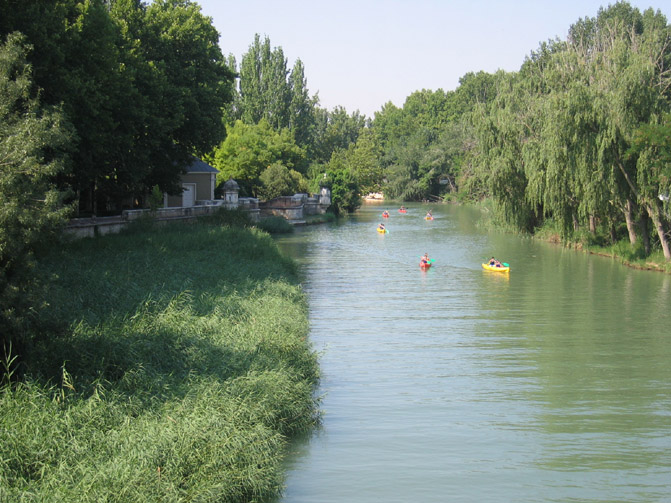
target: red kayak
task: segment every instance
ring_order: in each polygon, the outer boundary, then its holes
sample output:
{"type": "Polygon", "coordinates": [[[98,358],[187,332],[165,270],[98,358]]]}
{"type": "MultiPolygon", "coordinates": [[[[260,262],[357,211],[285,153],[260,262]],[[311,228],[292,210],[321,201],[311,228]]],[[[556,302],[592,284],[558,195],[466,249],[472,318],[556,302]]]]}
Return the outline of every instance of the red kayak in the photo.
{"type": "Polygon", "coordinates": [[[407,213],[407,210],[403,209],[404,210],[400,209],[397,211],[400,213],[407,213]]]}
{"type": "Polygon", "coordinates": [[[420,265],[419,263],[420,268],[425,269],[427,269],[431,267],[431,262],[420,261],[420,265]]]}

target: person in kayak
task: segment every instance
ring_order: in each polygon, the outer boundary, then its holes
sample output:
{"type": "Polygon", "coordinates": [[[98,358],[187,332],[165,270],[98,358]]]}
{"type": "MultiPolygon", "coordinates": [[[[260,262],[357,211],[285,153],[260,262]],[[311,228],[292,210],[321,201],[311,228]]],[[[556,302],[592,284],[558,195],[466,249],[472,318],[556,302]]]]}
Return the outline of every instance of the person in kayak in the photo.
{"type": "Polygon", "coordinates": [[[382,213],[382,216],[385,218],[389,217],[389,212],[386,210],[385,209],[382,213]]]}
{"type": "Polygon", "coordinates": [[[502,267],[502,263],[493,257],[491,257],[489,263],[490,266],[495,267],[502,267]]]}
{"type": "Polygon", "coordinates": [[[382,223],[380,223],[378,227],[378,229],[382,231],[386,231],[385,225],[382,223]]]}
{"type": "Polygon", "coordinates": [[[428,264],[430,261],[428,254],[429,253],[426,253],[421,257],[420,262],[422,264],[428,264]]]}
{"type": "Polygon", "coordinates": [[[431,211],[428,211],[425,218],[428,219],[433,219],[433,217],[431,211]]]}

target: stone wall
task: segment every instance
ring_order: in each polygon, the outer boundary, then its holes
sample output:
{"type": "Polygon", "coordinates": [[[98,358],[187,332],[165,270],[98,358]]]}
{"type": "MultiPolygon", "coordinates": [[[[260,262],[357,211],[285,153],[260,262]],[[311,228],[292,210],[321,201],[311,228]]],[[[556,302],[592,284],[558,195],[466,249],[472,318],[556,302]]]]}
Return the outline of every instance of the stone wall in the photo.
{"type": "MultiPolygon", "coordinates": [[[[213,214],[221,207],[227,206],[222,200],[206,201],[207,204],[200,204],[196,206],[188,207],[164,208],[158,209],[154,212],[148,209],[124,210],[121,215],[108,217],[75,218],[70,221],[65,230],[66,234],[81,238],[120,232],[126,226],[130,223],[144,217],[154,217],[156,221],[161,222],[180,220],[193,220],[201,216],[213,214]]],[[[240,198],[237,206],[249,212],[250,218],[254,221],[258,221],[259,215],[258,200],[251,198],[240,198]]]]}
{"type": "Polygon", "coordinates": [[[259,204],[261,216],[281,216],[290,221],[302,221],[307,216],[311,215],[324,214],[330,205],[330,196],[327,204],[324,204],[321,198],[315,196],[309,197],[308,194],[296,194],[292,196],[283,196],[259,204]]]}

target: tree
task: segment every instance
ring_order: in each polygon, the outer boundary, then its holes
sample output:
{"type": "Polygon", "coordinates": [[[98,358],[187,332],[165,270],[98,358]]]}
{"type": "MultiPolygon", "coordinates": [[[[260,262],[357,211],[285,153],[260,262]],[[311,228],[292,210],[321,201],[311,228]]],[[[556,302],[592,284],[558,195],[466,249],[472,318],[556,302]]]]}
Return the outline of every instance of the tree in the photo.
{"type": "Polygon", "coordinates": [[[329,186],[331,190],[332,209],[336,214],[351,213],[361,206],[361,192],[355,175],[348,167],[346,161],[346,155],[344,151],[339,150],[334,152],[326,168],[326,176],[325,185],[329,186]]]}
{"type": "Polygon", "coordinates": [[[259,196],[264,199],[268,200],[282,196],[292,195],[298,193],[305,192],[306,188],[305,182],[301,174],[294,170],[290,170],[279,162],[275,162],[265,169],[260,176],[260,181],[262,185],[259,191],[259,196]]]}
{"type": "Polygon", "coordinates": [[[55,177],[67,170],[66,150],[72,138],[72,132],[59,109],[42,105],[32,81],[31,68],[26,60],[28,49],[24,36],[17,33],[9,35],[0,48],[0,201],[0,307],[0,332],[3,344],[0,349],[6,349],[13,333],[14,324],[20,316],[20,309],[26,302],[25,293],[29,268],[35,252],[43,246],[65,222],[71,209],[62,203],[65,194],[54,188],[55,177]]]}
{"type": "Polygon", "coordinates": [[[202,14],[197,3],[186,0],[155,0],[146,10],[144,30],[140,33],[142,60],[151,68],[148,96],[151,100],[151,113],[155,118],[156,131],[146,131],[155,142],[152,152],[151,165],[155,168],[145,179],[145,186],[150,187],[157,183],[162,189],[176,188],[183,168],[190,160],[192,155],[204,155],[222,140],[226,130],[221,119],[222,110],[233,98],[234,74],[226,64],[218,44],[219,36],[210,19],[202,14]]]}
{"type": "Polygon", "coordinates": [[[263,43],[257,33],[254,41],[242,58],[240,68],[240,117],[246,124],[256,124],[264,117],[272,127],[278,130],[289,126],[289,109],[291,101],[291,92],[287,79],[287,62],[281,47],[271,49],[269,37],[265,37],[263,43]]]}
{"type": "Polygon", "coordinates": [[[258,195],[262,185],[260,179],[261,173],[270,165],[277,162],[290,169],[302,164],[305,156],[305,151],[296,145],[291,134],[287,128],[279,132],[275,131],[266,120],[262,119],[257,125],[249,125],[237,120],[234,125],[230,127],[226,138],[214,152],[212,163],[220,172],[217,176],[218,185],[232,177],[239,183],[243,192],[254,196],[258,195]]]}
{"type": "Polygon", "coordinates": [[[291,99],[289,107],[289,128],[293,133],[297,144],[305,149],[312,143],[314,134],[315,120],[314,112],[318,101],[317,97],[310,97],[304,72],[303,62],[299,58],[294,65],[289,78],[289,85],[291,93],[291,99]]]}
{"type": "Polygon", "coordinates": [[[35,49],[29,56],[37,85],[41,88],[44,103],[54,105],[63,104],[63,111],[76,130],[78,142],[72,153],[73,169],[59,181],[79,195],[82,211],[103,212],[108,207],[116,209],[126,200],[149,191],[156,183],[164,190],[173,192],[179,190],[180,173],[192,155],[205,153],[222,140],[224,131],[220,110],[232,97],[233,74],[224,63],[218,44],[218,35],[209,18],[203,16],[198,5],[187,0],[157,0],[148,6],[139,0],[37,0],[29,2],[3,2],[0,33],[16,30],[23,32],[35,49]]]}
{"type": "Polygon", "coordinates": [[[342,107],[336,107],[331,111],[319,108],[315,109],[315,130],[314,141],[312,147],[308,149],[309,153],[309,158],[316,163],[325,163],[329,161],[333,153],[337,150],[346,150],[349,146],[356,141],[361,131],[366,125],[367,119],[357,111],[350,114],[342,107]]]}
{"type": "Polygon", "coordinates": [[[380,160],[382,151],[373,132],[370,128],[363,128],[360,133],[356,142],[351,144],[347,150],[346,159],[347,164],[354,174],[358,182],[361,193],[377,192],[381,190],[383,179],[383,172],[380,160]]]}
{"type": "Polygon", "coordinates": [[[671,55],[670,39],[671,33],[664,16],[649,9],[642,15],[638,10],[623,2],[600,11],[595,21],[593,35],[597,56],[591,60],[594,78],[601,84],[595,88],[592,101],[601,124],[598,140],[599,158],[602,162],[602,169],[612,170],[619,181],[618,190],[627,219],[631,201],[644,210],[652,221],[666,260],[671,260],[671,248],[668,235],[668,224],[664,216],[657,192],[650,180],[648,174],[652,168],[647,151],[642,151],[640,157],[628,154],[636,131],[645,124],[655,123],[668,108],[671,79],[668,66],[671,55]]]}

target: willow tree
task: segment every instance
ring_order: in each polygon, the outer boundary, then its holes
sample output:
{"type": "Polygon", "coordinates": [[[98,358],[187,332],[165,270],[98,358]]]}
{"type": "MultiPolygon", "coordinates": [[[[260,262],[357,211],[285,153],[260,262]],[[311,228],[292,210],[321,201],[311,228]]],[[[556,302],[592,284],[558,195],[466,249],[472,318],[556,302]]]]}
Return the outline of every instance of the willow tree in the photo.
{"type": "Polygon", "coordinates": [[[529,92],[519,74],[499,72],[496,76],[496,97],[486,104],[476,105],[472,117],[476,145],[474,151],[472,162],[476,165],[477,175],[487,193],[495,202],[498,216],[519,229],[532,231],[537,222],[538,211],[534,202],[527,199],[526,194],[528,179],[523,160],[523,147],[535,133],[533,125],[535,103],[529,97],[529,92]]]}
{"type": "Polygon", "coordinates": [[[652,168],[647,156],[628,155],[636,131],[643,125],[657,122],[662,113],[668,110],[671,84],[671,72],[668,66],[671,58],[671,32],[663,15],[650,9],[643,14],[623,2],[604,10],[600,10],[591,33],[592,49],[591,66],[592,76],[596,85],[591,86],[593,106],[598,117],[599,127],[596,142],[598,149],[598,161],[601,169],[614,171],[613,178],[619,179],[619,193],[623,202],[624,216],[628,223],[631,217],[630,210],[634,205],[643,209],[652,221],[666,260],[671,260],[671,250],[668,240],[668,223],[658,198],[659,187],[649,181],[648,171],[652,168]]]}

